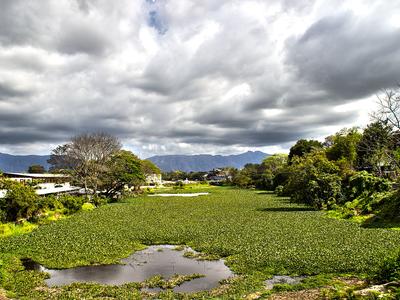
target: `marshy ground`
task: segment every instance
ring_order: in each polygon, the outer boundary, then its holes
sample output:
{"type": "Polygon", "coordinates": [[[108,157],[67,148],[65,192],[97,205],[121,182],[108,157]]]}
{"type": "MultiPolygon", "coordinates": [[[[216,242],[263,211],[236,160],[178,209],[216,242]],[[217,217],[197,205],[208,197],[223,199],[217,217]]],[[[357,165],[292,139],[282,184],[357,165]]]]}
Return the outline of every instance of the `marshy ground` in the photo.
{"type": "Polygon", "coordinates": [[[319,288],[344,275],[348,278],[361,278],[376,271],[386,257],[390,256],[400,245],[400,232],[382,229],[365,229],[351,222],[329,218],[323,213],[290,202],[285,198],[279,198],[273,195],[254,191],[220,187],[197,189],[192,192],[210,192],[209,195],[198,197],[141,197],[129,199],[122,203],[110,204],[89,212],[81,212],[70,218],[42,226],[29,234],[11,237],[0,241],[0,248],[2,263],[2,285],[10,297],[30,299],[93,298],[139,299],[156,297],[165,299],[218,298],[266,297],[272,292],[266,289],[265,281],[275,275],[305,275],[309,276],[296,288],[319,288]],[[145,245],[158,244],[185,245],[213,258],[224,258],[226,264],[238,276],[228,279],[212,290],[188,294],[175,293],[172,289],[166,289],[156,296],[150,292],[142,291],[142,283],[131,283],[115,286],[81,283],[58,287],[48,287],[45,282],[46,274],[35,271],[25,271],[18,258],[28,257],[50,269],[58,269],[89,265],[117,263],[145,245]]]}

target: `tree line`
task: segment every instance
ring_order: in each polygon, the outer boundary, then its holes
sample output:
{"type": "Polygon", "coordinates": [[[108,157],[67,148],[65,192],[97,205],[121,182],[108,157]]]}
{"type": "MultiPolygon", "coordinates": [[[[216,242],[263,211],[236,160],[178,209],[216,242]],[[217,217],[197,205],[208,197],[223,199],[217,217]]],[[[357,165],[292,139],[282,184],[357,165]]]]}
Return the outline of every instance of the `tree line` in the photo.
{"type": "Polygon", "coordinates": [[[292,201],[311,205],[318,209],[336,209],[348,216],[374,214],[384,218],[400,220],[400,200],[397,182],[399,173],[400,159],[400,91],[396,89],[391,91],[385,91],[379,99],[379,110],[372,115],[372,122],[362,131],[358,128],[343,129],[336,133],[325,138],[323,142],[315,140],[299,139],[290,149],[289,154],[276,154],[266,158],[261,164],[248,164],[241,170],[230,169],[230,183],[240,187],[252,187],[276,191],[279,195],[291,197],[292,201]]]}

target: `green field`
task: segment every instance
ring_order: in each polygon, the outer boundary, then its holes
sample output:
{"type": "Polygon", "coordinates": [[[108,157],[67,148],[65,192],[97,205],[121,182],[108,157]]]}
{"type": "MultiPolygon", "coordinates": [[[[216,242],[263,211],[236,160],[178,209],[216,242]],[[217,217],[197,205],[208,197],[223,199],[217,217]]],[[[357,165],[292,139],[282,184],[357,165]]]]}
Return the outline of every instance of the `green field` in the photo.
{"type": "MultiPolygon", "coordinates": [[[[18,261],[11,257],[28,257],[50,268],[62,268],[92,264],[114,263],[145,245],[158,244],[185,244],[196,250],[226,258],[227,265],[236,273],[244,275],[218,296],[235,297],[259,290],[262,282],[272,274],[354,274],[359,275],[372,274],[388,256],[400,247],[400,232],[381,229],[362,229],[355,223],[328,218],[323,213],[291,203],[287,199],[261,192],[228,188],[207,188],[211,195],[194,198],[171,197],[167,198],[144,196],[127,200],[123,203],[106,205],[90,212],[81,212],[70,218],[40,227],[31,233],[0,240],[0,251],[3,256],[3,268],[11,272],[20,269],[18,261]]],[[[43,276],[33,271],[23,271],[7,274],[3,271],[3,286],[12,291],[17,298],[37,298],[112,297],[132,299],[141,297],[136,285],[128,285],[120,287],[103,287],[87,284],[79,284],[57,290],[43,288],[43,276]]],[[[211,297],[215,292],[198,294],[192,297],[211,297]]],[[[179,297],[167,292],[160,297],[169,298],[179,297]]]]}

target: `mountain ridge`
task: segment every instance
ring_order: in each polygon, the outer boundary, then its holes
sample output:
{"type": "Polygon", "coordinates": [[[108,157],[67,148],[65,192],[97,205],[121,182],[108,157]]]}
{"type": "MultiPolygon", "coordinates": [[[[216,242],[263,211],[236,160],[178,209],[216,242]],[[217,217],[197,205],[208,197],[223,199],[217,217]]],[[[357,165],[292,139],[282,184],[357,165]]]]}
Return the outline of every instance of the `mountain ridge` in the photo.
{"type": "MultiPolygon", "coordinates": [[[[147,158],[157,165],[164,172],[179,170],[187,172],[196,171],[208,171],[216,168],[227,167],[243,168],[246,163],[261,163],[263,159],[270,155],[260,151],[248,151],[244,153],[229,155],[213,155],[209,154],[187,155],[158,155],[147,158]]],[[[3,153],[0,153],[0,171],[7,172],[26,172],[31,165],[42,165],[48,170],[50,166],[47,162],[50,156],[48,155],[15,155],[3,153]]]]}
{"type": "Polygon", "coordinates": [[[13,155],[4,153],[0,153],[0,171],[7,172],[26,172],[31,165],[42,165],[47,169],[51,166],[47,162],[50,156],[48,155],[13,155]]]}
{"type": "Polygon", "coordinates": [[[208,171],[216,168],[227,167],[243,168],[246,163],[260,163],[267,157],[271,155],[260,151],[248,151],[244,153],[229,155],[213,155],[209,154],[187,155],[159,155],[146,158],[157,165],[161,170],[166,172],[178,170],[187,172],[204,171],[208,171]]]}

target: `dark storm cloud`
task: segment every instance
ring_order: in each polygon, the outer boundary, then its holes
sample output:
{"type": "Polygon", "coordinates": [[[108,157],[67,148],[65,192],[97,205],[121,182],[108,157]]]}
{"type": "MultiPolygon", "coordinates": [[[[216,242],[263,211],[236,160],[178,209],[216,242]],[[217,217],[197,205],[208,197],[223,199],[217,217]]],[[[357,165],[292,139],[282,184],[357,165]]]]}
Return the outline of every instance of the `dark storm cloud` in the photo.
{"type": "Polygon", "coordinates": [[[400,8],[396,1],[372,1],[370,5],[360,7],[359,1],[319,0],[296,1],[292,0],[253,1],[243,0],[220,1],[130,0],[113,1],[101,0],[44,0],[38,1],[0,0],[0,151],[44,143],[62,143],[74,134],[91,131],[104,131],[117,135],[127,144],[152,154],[158,153],[211,151],[229,153],[248,147],[279,146],[285,147],[299,138],[318,137],[330,130],[354,124],[359,116],[357,108],[337,109],[339,105],[351,105],[354,101],[368,97],[400,81],[400,25],[396,13],[400,8]]]}
{"type": "Polygon", "coordinates": [[[110,44],[106,37],[106,34],[93,27],[93,25],[82,23],[78,24],[67,24],[65,29],[62,35],[57,42],[57,48],[59,52],[67,54],[78,54],[82,53],[90,55],[99,56],[105,53],[110,44]]]}
{"type": "Polygon", "coordinates": [[[341,13],[336,15],[325,17],[314,24],[299,38],[288,42],[288,62],[296,67],[298,71],[298,77],[306,79],[313,87],[321,89],[330,93],[334,102],[338,98],[348,99],[365,97],[380,89],[394,86],[400,77],[400,28],[396,28],[382,24],[381,15],[374,15],[364,18],[357,17],[350,13],[341,13]]]}
{"type": "Polygon", "coordinates": [[[36,45],[41,43],[47,38],[43,35],[50,33],[51,26],[45,24],[46,20],[42,18],[42,13],[47,10],[47,13],[52,13],[47,1],[43,1],[39,4],[32,1],[14,0],[2,0],[0,3],[0,44],[11,46],[14,45],[36,45]]]}
{"type": "Polygon", "coordinates": [[[30,93],[28,91],[22,90],[12,86],[11,84],[7,84],[0,81],[0,101],[15,97],[19,97],[28,96],[30,93]]]}

